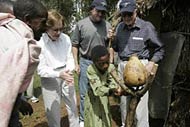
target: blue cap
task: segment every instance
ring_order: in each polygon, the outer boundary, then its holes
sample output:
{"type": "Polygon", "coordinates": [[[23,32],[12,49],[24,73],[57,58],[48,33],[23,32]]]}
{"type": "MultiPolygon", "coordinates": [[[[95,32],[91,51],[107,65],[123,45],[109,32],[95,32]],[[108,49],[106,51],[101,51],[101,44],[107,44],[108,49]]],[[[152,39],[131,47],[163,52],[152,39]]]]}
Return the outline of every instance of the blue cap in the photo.
{"type": "Polygon", "coordinates": [[[93,0],[92,4],[90,5],[96,8],[97,10],[106,11],[107,11],[106,6],[107,8],[107,4],[106,0],[93,0]]]}
{"type": "Polygon", "coordinates": [[[136,8],[136,1],[134,0],[121,0],[120,4],[119,5],[120,13],[125,12],[134,12],[134,11],[136,8]]]}

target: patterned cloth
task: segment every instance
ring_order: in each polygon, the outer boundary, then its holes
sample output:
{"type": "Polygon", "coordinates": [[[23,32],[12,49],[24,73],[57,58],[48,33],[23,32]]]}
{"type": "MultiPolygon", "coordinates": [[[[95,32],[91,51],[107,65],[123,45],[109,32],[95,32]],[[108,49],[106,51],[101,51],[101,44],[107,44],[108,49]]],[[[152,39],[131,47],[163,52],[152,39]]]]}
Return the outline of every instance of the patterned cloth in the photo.
{"type": "Polygon", "coordinates": [[[88,91],[86,96],[85,97],[85,106],[84,115],[85,113],[84,120],[84,126],[87,127],[111,127],[111,119],[110,106],[108,97],[113,89],[115,89],[118,87],[115,81],[110,74],[111,70],[115,69],[114,68],[114,65],[111,64],[108,69],[108,71],[103,74],[100,73],[96,68],[94,64],[93,64],[88,67],[87,74],[89,81],[90,88],[88,91]]]}

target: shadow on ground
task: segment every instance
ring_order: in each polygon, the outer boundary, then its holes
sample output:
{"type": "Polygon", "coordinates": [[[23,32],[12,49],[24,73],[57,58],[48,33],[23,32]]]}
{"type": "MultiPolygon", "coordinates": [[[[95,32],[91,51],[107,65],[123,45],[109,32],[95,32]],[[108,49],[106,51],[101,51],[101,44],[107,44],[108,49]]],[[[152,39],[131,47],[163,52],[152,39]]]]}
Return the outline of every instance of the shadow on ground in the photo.
{"type": "Polygon", "coordinates": [[[38,96],[42,95],[42,91],[40,86],[35,88],[34,89],[34,94],[36,97],[40,97],[38,96]]]}
{"type": "MultiPolygon", "coordinates": [[[[61,127],[69,127],[69,125],[68,116],[64,116],[63,118],[62,116],[61,123],[61,127]]],[[[47,127],[48,126],[47,122],[43,122],[41,123],[40,123],[34,126],[35,127],[47,127]]]]}

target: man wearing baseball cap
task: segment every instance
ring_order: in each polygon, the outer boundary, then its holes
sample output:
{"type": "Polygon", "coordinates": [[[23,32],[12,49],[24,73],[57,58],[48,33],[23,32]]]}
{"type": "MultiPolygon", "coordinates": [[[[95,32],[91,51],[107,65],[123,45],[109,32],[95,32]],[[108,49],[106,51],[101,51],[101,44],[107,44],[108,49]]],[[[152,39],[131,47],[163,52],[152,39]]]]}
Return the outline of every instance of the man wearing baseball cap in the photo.
{"type": "MultiPolygon", "coordinates": [[[[154,63],[156,63],[162,60],[164,54],[163,45],[160,41],[158,37],[154,27],[150,22],[146,21],[143,20],[138,17],[137,16],[137,12],[136,1],[134,0],[122,0],[119,4],[119,8],[122,19],[123,20],[117,27],[116,35],[114,41],[112,45],[113,49],[117,52],[120,59],[119,63],[118,68],[122,77],[123,77],[123,71],[126,64],[132,54],[137,54],[138,57],[145,66],[148,72],[150,73],[153,67],[154,63]]],[[[140,101],[136,109],[135,120],[136,118],[137,124],[136,122],[137,127],[149,127],[148,112],[148,92],[146,92],[144,96],[142,96],[140,101]]],[[[121,110],[122,126],[123,127],[125,126],[126,114],[127,113],[126,108],[130,99],[131,96],[122,96],[121,98],[121,102],[120,106],[121,110]]],[[[136,87],[132,89],[136,90],[136,87]]]]}
{"type": "MultiPolygon", "coordinates": [[[[93,0],[93,1],[90,6],[90,15],[87,17],[79,21],[76,25],[76,27],[71,38],[72,42],[72,48],[75,64],[75,70],[79,75],[79,82],[80,102],[80,113],[79,117],[80,127],[84,127],[84,102],[85,96],[88,90],[88,82],[86,73],[88,65],[92,64],[91,53],[92,48],[98,45],[101,45],[108,46],[108,41],[110,37],[108,33],[108,32],[111,28],[111,24],[106,21],[105,20],[105,16],[107,9],[107,4],[106,0],[93,0]],[[79,59],[79,55],[80,57],[80,62],[79,59]]],[[[113,58],[112,56],[109,58],[113,58]]]]}

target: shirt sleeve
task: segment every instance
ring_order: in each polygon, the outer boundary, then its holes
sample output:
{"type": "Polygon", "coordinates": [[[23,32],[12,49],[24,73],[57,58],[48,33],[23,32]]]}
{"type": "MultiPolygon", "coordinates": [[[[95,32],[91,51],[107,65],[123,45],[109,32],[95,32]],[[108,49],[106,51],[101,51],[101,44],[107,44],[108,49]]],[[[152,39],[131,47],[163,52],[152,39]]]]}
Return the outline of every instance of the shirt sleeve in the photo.
{"type": "Polygon", "coordinates": [[[74,60],[72,52],[72,47],[70,38],[68,35],[67,39],[68,43],[68,51],[67,56],[66,69],[70,70],[70,71],[74,70],[75,67],[74,60]]]}
{"type": "Polygon", "coordinates": [[[114,39],[112,43],[112,47],[116,53],[117,51],[118,53],[118,41],[119,43],[118,39],[118,35],[117,37],[119,28],[121,25],[121,23],[117,25],[119,26],[116,27],[116,33],[114,39]]]}
{"type": "Polygon", "coordinates": [[[116,88],[116,86],[111,83],[113,83],[111,79],[110,81],[110,77],[108,77],[108,82],[103,82],[101,81],[99,76],[97,75],[96,71],[94,71],[92,66],[89,66],[87,70],[87,78],[88,76],[90,86],[95,96],[108,96],[110,94],[110,90],[116,88]]]}
{"type": "Polygon", "coordinates": [[[118,86],[116,82],[113,77],[112,77],[110,73],[111,71],[116,69],[114,65],[112,64],[110,64],[108,71],[108,76],[107,83],[110,85],[108,85],[110,89],[111,89],[115,88],[113,89],[118,88],[118,86]]]}
{"type": "Polygon", "coordinates": [[[164,46],[162,42],[160,40],[154,26],[150,23],[149,23],[148,27],[149,25],[148,30],[149,30],[148,33],[150,33],[149,37],[150,35],[150,40],[153,45],[154,51],[153,56],[150,60],[154,62],[157,62],[161,60],[162,58],[163,60],[164,50],[163,46],[164,48],[164,46]]]}
{"type": "Polygon", "coordinates": [[[80,37],[80,32],[78,23],[77,23],[74,31],[73,32],[71,37],[72,45],[79,45],[80,37]]]}
{"type": "Polygon", "coordinates": [[[59,72],[54,70],[51,66],[50,68],[46,63],[46,60],[44,54],[43,56],[43,52],[42,52],[39,57],[40,61],[40,63],[39,63],[37,71],[38,75],[40,75],[40,77],[45,77],[48,78],[46,77],[58,78],[59,76],[59,72]]]}
{"type": "Polygon", "coordinates": [[[59,77],[59,73],[61,72],[56,71],[51,67],[49,67],[46,61],[45,54],[44,53],[43,44],[42,46],[43,42],[42,40],[44,39],[41,39],[38,43],[38,45],[40,45],[42,49],[41,52],[41,54],[39,56],[39,62],[40,60],[37,70],[37,72],[40,77],[44,77],[48,78],[46,77],[58,78],[59,77]]]}

